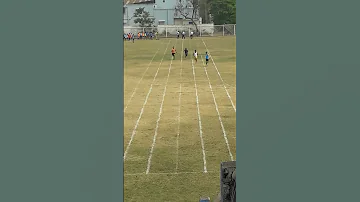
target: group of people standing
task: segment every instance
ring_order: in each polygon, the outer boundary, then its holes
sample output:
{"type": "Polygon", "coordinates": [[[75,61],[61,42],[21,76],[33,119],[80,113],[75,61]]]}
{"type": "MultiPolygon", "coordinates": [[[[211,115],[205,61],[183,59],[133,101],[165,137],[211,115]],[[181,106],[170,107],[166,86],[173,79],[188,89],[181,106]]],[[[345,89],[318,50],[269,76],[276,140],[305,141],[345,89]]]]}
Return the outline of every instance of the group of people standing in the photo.
{"type": "Polygon", "coordinates": [[[154,32],[150,31],[152,32],[138,32],[137,37],[138,35],[138,39],[151,39],[151,40],[155,37],[157,40],[158,32],[154,32]]]}
{"type": "MultiPolygon", "coordinates": [[[[124,33],[124,34],[123,38],[125,42],[126,40],[131,41],[131,39],[134,43],[135,38],[140,39],[151,39],[151,40],[155,37],[156,40],[158,40],[158,31],[154,32],[150,31],[152,32],[139,32],[135,35],[134,33],[124,33]]],[[[186,32],[184,31],[183,30],[180,34],[180,31],[177,31],[177,37],[179,40],[181,34],[182,39],[185,39],[186,37],[186,32]]],[[[192,30],[190,33],[190,38],[192,39],[194,35],[194,33],[192,30]]]]}
{"type": "MultiPolygon", "coordinates": [[[[183,39],[185,39],[186,32],[184,31],[181,32],[182,38],[183,39]]],[[[190,33],[190,37],[192,40],[194,33],[192,30],[190,33]]],[[[177,37],[179,40],[180,36],[180,31],[177,31],[177,37]]]]}
{"type": "Polygon", "coordinates": [[[133,33],[126,33],[128,34],[124,33],[124,37],[123,35],[124,39],[123,37],[124,41],[126,40],[130,41],[131,40],[134,42],[135,37],[133,33]]]}
{"type": "MultiPolygon", "coordinates": [[[[194,50],[193,56],[195,61],[196,64],[198,59],[198,54],[197,50],[194,50]]],[[[173,46],[171,51],[172,57],[172,59],[175,59],[175,55],[177,52],[175,48],[173,46]]],[[[209,56],[208,52],[205,52],[205,56],[206,66],[208,65],[209,57],[209,56]]],[[[184,52],[185,58],[187,58],[189,50],[186,48],[185,47],[184,52]]]]}
{"type": "MultiPolygon", "coordinates": [[[[137,39],[151,39],[151,40],[155,37],[157,40],[158,38],[158,32],[138,32],[137,35],[137,39]]],[[[128,40],[128,41],[132,40],[134,42],[136,36],[134,35],[136,34],[130,33],[124,33],[124,40],[128,40]]]]}

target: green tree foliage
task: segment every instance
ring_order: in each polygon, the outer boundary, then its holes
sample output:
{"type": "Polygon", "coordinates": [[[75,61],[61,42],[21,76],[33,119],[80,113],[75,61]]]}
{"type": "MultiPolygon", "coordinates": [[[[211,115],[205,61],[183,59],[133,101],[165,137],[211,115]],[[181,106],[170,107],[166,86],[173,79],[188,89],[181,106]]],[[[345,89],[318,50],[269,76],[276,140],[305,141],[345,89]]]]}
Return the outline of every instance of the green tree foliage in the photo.
{"type": "Polygon", "coordinates": [[[135,10],[134,16],[135,18],[134,23],[138,24],[141,27],[150,27],[154,25],[155,19],[151,17],[150,18],[150,13],[146,11],[144,7],[143,7],[135,10]]]}
{"type": "Polygon", "coordinates": [[[210,7],[209,11],[212,17],[212,19],[213,23],[218,25],[221,24],[236,24],[236,0],[208,0],[209,4],[210,2],[210,7]]]}

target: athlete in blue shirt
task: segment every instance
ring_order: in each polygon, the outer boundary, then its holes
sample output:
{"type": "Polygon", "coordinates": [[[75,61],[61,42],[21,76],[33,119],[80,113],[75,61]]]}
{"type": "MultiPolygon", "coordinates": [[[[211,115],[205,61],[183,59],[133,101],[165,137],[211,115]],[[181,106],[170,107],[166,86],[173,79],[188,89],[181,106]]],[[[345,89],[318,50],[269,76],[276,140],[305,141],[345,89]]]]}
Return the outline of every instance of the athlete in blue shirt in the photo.
{"type": "Polygon", "coordinates": [[[209,56],[207,52],[205,53],[206,65],[207,66],[209,60],[209,56]]]}

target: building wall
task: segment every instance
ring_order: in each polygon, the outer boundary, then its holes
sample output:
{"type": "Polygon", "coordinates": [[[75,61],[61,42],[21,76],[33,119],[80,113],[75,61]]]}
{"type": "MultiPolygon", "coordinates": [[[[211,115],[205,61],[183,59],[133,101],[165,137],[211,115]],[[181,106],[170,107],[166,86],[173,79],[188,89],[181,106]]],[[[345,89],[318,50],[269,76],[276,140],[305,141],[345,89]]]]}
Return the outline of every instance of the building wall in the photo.
{"type": "MultiPolygon", "coordinates": [[[[125,6],[124,15],[124,25],[127,26],[136,26],[134,22],[134,20],[133,16],[136,9],[141,7],[145,7],[145,11],[149,12],[151,17],[155,18],[155,22],[154,24],[156,27],[159,23],[159,21],[163,21],[164,26],[165,25],[174,25],[176,20],[176,24],[184,24],[179,22],[180,20],[174,18],[179,18],[183,17],[180,15],[176,15],[175,10],[176,5],[179,0],[156,0],[154,4],[128,4],[125,6]]],[[[185,0],[181,1],[185,2],[185,0]]]]}
{"type": "Polygon", "coordinates": [[[158,9],[174,9],[176,5],[179,0],[156,0],[155,3],[158,9]]]}
{"type": "Polygon", "coordinates": [[[159,20],[164,21],[165,26],[166,25],[170,25],[174,24],[174,17],[175,9],[168,9],[156,8],[154,9],[155,17],[156,18],[155,21],[156,21],[155,24],[158,24],[159,20]]]}
{"type": "MultiPolygon", "coordinates": [[[[165,20],[165,25],[184,24],[184,22],[188,25],[188,21],[186,20],[185,19],[183,23],[180,19],[184,17],[175,12],[175,8],[177,5],[179,1],[180,0],[157,0],[155,1],[156,7],[154,8],[155,10],[155,14],[157,18],[157,20],[165,20]]],[[[186,5],[187,4],[187,0],[183,0],[180,2],[184,4],[182,5],[186,5]]],[[[191,13],[192,9],[187,9],[186,12],[191,13]]],[[[195,17],[198,18],[198,16],[195,17]]]]}
{"type": "Polygon", "coordinates": [[[185,20],[179,18],[175,18],[174,21],[174,25],[183,25],[183,21],[185,20]]]}

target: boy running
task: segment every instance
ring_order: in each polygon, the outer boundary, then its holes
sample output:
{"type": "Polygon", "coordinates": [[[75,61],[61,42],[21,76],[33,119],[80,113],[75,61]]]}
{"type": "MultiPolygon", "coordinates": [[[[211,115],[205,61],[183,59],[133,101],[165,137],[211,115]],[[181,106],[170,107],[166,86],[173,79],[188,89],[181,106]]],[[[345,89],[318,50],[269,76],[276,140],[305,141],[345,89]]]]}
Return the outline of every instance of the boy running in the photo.
{"type": "Polygon", "coordinates": [[[190,33],[190,37],[192,40],[193,36],[193,31],[191,31],[190,33]]]}
{"type": "Polygon", "coordinates": [[[171,51],[172,55],[172,58],[175,59],[176,48],[175,50],[174,46],[171,51]]]}
{"type": "Polygon", "coordinates": [[[206,52],[205,55],[206,63],[206,67],[208,65],[209,57],[208,52],[206,52]]]}
{"type": "Polygon", "coordinates": [[[193,56],[194,54],[194,59],[197,64],[197,62],[198,54],[196,50],[195,49],[193,56]]]}
{"type": "Polygon", "coordinates": [[[184,50],[185,58],[188,56],[188,49],[186,47],[184,50]]]}
{"type": "Polygon", "coordinates": [[[182,39],[185,39],[185,31],[183,31],[182,34],[182,39]]]}
{"type": "Polygon", "coordinates": [[[180,32],[178,30],[177,33],[177,38],[179,39],[180,32]]]}

